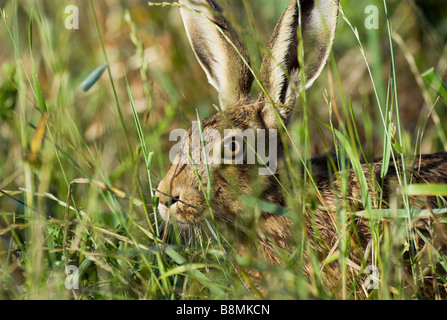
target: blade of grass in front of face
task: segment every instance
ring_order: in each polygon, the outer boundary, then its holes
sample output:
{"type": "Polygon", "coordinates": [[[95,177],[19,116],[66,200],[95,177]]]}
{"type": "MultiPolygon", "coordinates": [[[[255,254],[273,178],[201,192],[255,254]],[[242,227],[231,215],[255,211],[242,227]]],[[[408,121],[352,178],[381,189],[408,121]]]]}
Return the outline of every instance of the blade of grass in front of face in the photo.
{"type": "Polygon", "coordinates": [[[197,178],[199,182],[208,210],[210,211],[214,229],[215,239],[218,243],[221,249],[225,251],[222,244],[218,229],[216,225],[216,222],[214,218],[214,214],[213,209],[211,203],[212,200],[211,195],[212,188],[211,183],[211,177],[209,164],[207,152],[205,145],[205,140],[201,119],[197,110],[196,109],[196,114],[201,143],[200,151],[200,156],[204,155],[204,159],[199,160],[205,163],[207,175],[207,185],[205,190],[202,178],[199,174],[197,170],[197,165],[189,154],[190,162],[193,167],[193,171],[197,178]]]}
{"type": "MultiPolygon", "coordinates": [[[[127,135],[127,131],[124,122],[123,116],[120,105],[115,85],[113,79],[111,71],[109,66],[107,69],[108,71],[111,85],[115,101],[116,108],[118,113],[125,140],[129,150],[129,154],[131,157],[134,164],[136,165],[131,145],[127,135]]],[[[99,38],[105,61],[109,64],[109,62],[102,37],[99,27],[98,20],[96,14],[95,8],[92,0],[89,1],[91,11],[93,16],[97,32],[99,38]]],[[[157,251],[156,256],[160,270],[162,274],[165,272],[165,267],[163,259],[160,253],[157,251]]],[[[171,286],[169,279],[163,279],[162,282],[167,294],[170,290],[169,289],[171,286]]],[[[141,189],[141,185],[139,188],[141,189]]]]}
{"type": "MultiPolygon", "coordinates": [[[[125,74],[125,81],[132,112],[134,119],[140,145],[142,150],[148,176],[149,186],[151,198],[151,202],[154,203],[154,195],[152,179],[151,175],[150,170],[152,164],[153,152],[150,157],[147,150],[145,139],[139,118],[137,113],[129,84],[126,73],[125,74]]],[[[153,205],[155,224],[156,230],[155,230],[157,237],[161,237],[160,236],[159,224],[157,214],[157,208],[153,205]]],[[[150,228],[152,229],[152,224],[150,220],[148,215],[147,210],[145,210],[146,218],[150,228]]],[[[154,234],[154,230],[150,230],[153,232],[154,234]]]]}

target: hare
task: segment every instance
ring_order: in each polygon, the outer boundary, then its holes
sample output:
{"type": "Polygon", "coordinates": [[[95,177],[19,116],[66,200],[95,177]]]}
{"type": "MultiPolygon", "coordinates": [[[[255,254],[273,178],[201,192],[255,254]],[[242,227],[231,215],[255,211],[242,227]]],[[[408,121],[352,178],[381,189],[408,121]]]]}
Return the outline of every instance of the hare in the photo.
{"type": "MultiPolygon", "coordinates": [[[[210,190],[212,214],[231,226],[245,207],[240,195],[252,195],[276,206],[288,206],[278,170],[273,166],[268,174],[259,174],[259,169],[271,165],[264,162],[236,164],[235,158],[247,159],[248,148],[237,136],[251,128],[256,139],[263,132],[280,130],[291,122],[295,105],[301,91],[309,88],[320,74],[326,63],[331,49],[337,24],[339,5],[338,0],[292,0],[282,15],[273,32],[268,48],[268,53],[262,61],[259,83],[263,84],[259,96],[255,101],[250,95],[254,77],[248,56],[233,27],[222,15],[222,9],[212,0],[180,0],[182,17],[191,46],[210,83],[219,93],[220,111],[189,129],[175,157],[175,162],[159,185],[155,196],[159,198],[158,212],[165,221],[174,219],[180,228],[193,227],[200,224],[207,209],[205,193],[210,190]],[[216,156],[210,154],[207,163],[191,161],[203,151],[199,140],[199,148],[194,148],[193,134],[204,136],[210,149],[219,151],[217,157],[228,154],[234,161],[216,161],[216,156]],[[301,30],[304,52],[304,64],[299,63],[298,53],[299,47],[298,26],[301,30]]],[[[365,209],[361,196],[360,184],[353,170],[349,173],[348,204],[342,203],[340,183],[330,164],[331,157],[319,156],[311,159],[312,173],[319,195],[317,208],[304,214],[309,224],[306,229],[310,239],[315,239],[317,232],[321,240],[313,244],[323,258],[337,245],[338,237],[334,215],[338,207],[348,206],[357,210],[365,209]]],[[[263,212],[255,232],[267,261],[278,263],[274,247],[287,248],[291,245],[291,221],[288,217],[263,212]]],[[[401,161],[390,162],[387,176],[381,180],[381,159],[368,164],[362,164],[368,185],[370,199],[382,199],[381,208],[386,208],[395,190],[397,178],[396,170],[403,170],[401,161]],[[383,186],[383,196],[374,185],[383,186]]],[[[421,155],[417,163],[405,168],[413,183],[447,183],[447,152],[428,155],[421,155]]],[[[358,248],[364,251],[371,239],[370,229],[366,219],[355,218],[358,248]]],[[[437,208],[437,197],[410,198],[411,206],[421,208],[437,208]]],[[[273,139],[263,139],[268,148],[275,145],[277,158],[283,157],[280,135],[273,139]]],[[[436,243],[438,248],[446,245],[445,239],[436,243]]]]}

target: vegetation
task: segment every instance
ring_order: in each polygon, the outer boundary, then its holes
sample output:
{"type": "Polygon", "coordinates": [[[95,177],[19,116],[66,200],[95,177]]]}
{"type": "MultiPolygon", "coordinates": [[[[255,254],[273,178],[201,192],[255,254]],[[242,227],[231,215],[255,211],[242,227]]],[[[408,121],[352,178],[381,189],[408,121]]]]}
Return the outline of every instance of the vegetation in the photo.
{"type": "MultiPolygon", "coordinates": [[[[408,246],[398,247],[396,241],[407,232],[412,215],[417,214],[404,205],[400,211],[378,210],[371,224],[374,243],[371,253],[380,279],[378,290],[359,286],[368,274],[367,265],[351,266],[343,243],[329,259],[338,259],[344,271],[334,286],[324,283],[317,265],[311,279],[303,271],[303,256],[309,249],[305,237],[292,255],[283,255],[281,266],[272,266],[256,256],[241,257],[233,250],[231,234],[219,224],[206,226],[190,235],[166,227],[154,213],[157,202],[153,190],[169,168],[169,133],[175,128],[188,128],[196,118],[203,119],[215,113],[216,95],[191,51],[177,7],[169,3],[148,4],[137,0],[84,1],[0,0],[0,299],[227,299],[284,298],[381,299],[440,298],[439,292],[421,294],[422,277],[435,276],[441,286],[447,287],[447,257],[429,248],[430,263],[423,267],[415,251],[410,262],[414,279],[406,279],[401,269],[408,246]],[[72,12],[65,9],[74,3],[79,10],[79,29],[66,29],[66,24],[72,12]],[[79,289],[71,288],[66,271],[73,265],[79,277],[79,289]],[[251,285],[250,276],[256,270],[262,272],[263,291],[251,285]],[[352,278],[346,270],[359,267],[359,277],[352,278]]],[[[284,136],[290,146],[288,161],[283,166],[290,176],[302,183],[304,160],[321,153],[336,151],[349,157],[351,166],[380,157],[414,161],[417,154],[447,151],[447,102],[445,81],[447,68],[447,25],[442,14],[447,8],[443,1],[342,1],[343,8],[330,60],[323,73],[299,103],[294,122],[284,136]],[[364,22],[372,14],[364,10],[369,4],[378,7],[378,29],[367,29],[364,22]]],[[[258,70],[271,33],[288,0],[220,1],[250,53],[254,70],[258,70]]],[[[299,188],[292,188],[291,196],[298,200],[289,210],[299,216],[312,199],[299,188]]],[[[342,235],[348,227],[346,212],[337,213],[342,235]]],[[[438,195],[447,195],[445,186],[428,186],[426,190],[438,195]]],[[[247,219],[259,218],[259,206],[255,203],[247,219]]],[[[420,192],[416,189],[406,189],[408,194],[420,192]]]]}

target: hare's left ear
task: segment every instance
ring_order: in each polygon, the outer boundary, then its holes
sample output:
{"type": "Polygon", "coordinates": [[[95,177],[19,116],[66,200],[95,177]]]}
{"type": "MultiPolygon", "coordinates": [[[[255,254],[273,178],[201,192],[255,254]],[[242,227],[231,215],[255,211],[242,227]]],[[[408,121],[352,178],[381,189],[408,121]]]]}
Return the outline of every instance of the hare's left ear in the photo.
{"type": "Polygon", "coordinates": [[[337,24],[338,8],[338,0],[292,0],[284,12],[275,28],[268,48],[269,52],[264,59],[261,68],[261,74],[262,82],[268,95],[261,94],[260,101],[265,101],[264,116],[269,125],[274,125],[275,107],[285,124],[288,124],[292,116],[293,110],[300,91],[303,87],[299,71],[304,70],[305,88],[309,88],[320,74],[328,58],[332,45],[337,24]],[[301,26],[304,55],[304,66],[300,66],[298,59],[299,38],[298,33],[298,26],[301,26]]]}
{"type": "Polygon", "coordinates": [[[239,101],[243,101],[248,100],[253,82],[253,76],[243,59],[249,64],[249,58],[244,48],[231,25],[222,15],[222,11],[213,0],[179,0],[180,4],[188,8],[181,8],[181,13],[188,37],[194,52],[199,62],[207,75],[209,81],[219,93],[220,104],[223,109],[239,101]]]}

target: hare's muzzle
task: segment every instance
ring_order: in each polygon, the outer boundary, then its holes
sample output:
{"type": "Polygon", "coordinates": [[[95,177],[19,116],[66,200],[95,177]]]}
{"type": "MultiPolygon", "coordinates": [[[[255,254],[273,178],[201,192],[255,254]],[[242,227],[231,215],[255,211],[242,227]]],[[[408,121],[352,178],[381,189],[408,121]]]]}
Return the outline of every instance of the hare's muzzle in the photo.
{"type": "Polygon", "coordinates": [[[182,176],[168,173],[168,174],[160,183],[157,189],[155,196],[159,198],[158,212],[162,219],[169,223],[175,220],[179,227],[187,227],[196,224],[201,219],[203,204],[203,197],[201,193],[189,184],[179,183],[178,179],[182,178],[182,176]]]}

